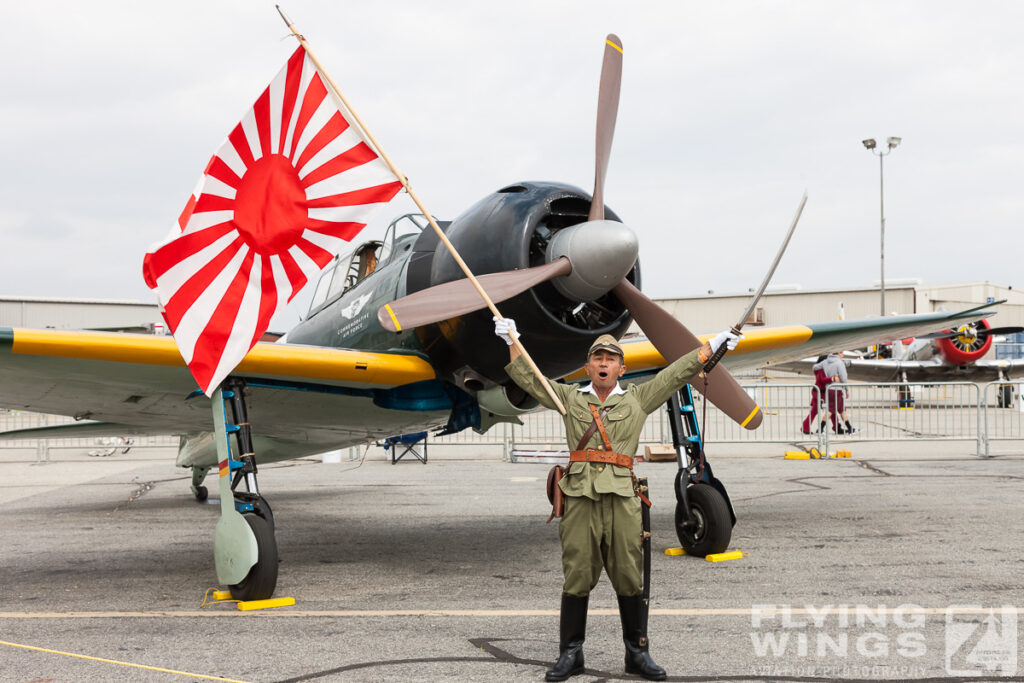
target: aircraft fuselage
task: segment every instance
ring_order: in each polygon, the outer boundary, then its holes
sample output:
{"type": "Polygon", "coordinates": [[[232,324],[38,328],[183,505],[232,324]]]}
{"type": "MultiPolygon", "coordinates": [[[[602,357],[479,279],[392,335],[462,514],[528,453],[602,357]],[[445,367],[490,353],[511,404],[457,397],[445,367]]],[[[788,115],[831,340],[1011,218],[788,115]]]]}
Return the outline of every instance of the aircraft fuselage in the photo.
{"type": "MultiPolygon", "coordinates": [[[[493,336],[492,314],[487,308],[441,322],[395,333],[383,329],[375,317],[379,307],[405,295],[464,277],[463,272],[429,226],[414,234],[400,235],[395,223],[377,250],[380,259],[369,273],[360,273],[361,245],[348,257],[340,257],[325,271],[324,278],[350,277],[345,286],[320,283],[327,296],[315,299],[309,318],[287,334],[287,342],[375,350],[398,350],[426,357],[436,369],[439,378],[470,394],[509,384],[503,368],[509,358],[505,346],[493,336]]],[[[475,275],[523,269],[544,263],[546,243],[560,230],[586,221],[591,199],[583,190],[565,184],[536,182],[513,184],[488,195],[442,229],[475,275]]],[[[503,315],[516,319],[523,339],[546,375],[559,377],[581,367],[591,340],[601,334],[622,335],[632,320],[620,302],[610,294],[589,303],[569,300],[550,283],[543,283],[500,304],[503,315]]],[[[639,286],[637,265],[627,277],[639,286]]],[[[618,221],[618,217],[606,208],[607,218],[618,221]]]]}

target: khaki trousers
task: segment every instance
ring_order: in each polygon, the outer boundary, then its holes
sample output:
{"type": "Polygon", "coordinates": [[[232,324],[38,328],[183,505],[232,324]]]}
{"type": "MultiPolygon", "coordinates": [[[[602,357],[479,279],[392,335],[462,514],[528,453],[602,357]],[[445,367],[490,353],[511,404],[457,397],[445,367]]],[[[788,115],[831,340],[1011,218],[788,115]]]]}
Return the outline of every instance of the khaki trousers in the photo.
{"type": "Polygon", "coordinates": [[[599,495],[598,501],[585,497],[566,497],[563,516],[559,524],[564,578],[563,592],[580,597],[587,596],[598,582],[603,566],[617,595],[634,596],[642,593],[642,544],[641,501],[635,496],[626,497],[609,493],[599,495]]]}

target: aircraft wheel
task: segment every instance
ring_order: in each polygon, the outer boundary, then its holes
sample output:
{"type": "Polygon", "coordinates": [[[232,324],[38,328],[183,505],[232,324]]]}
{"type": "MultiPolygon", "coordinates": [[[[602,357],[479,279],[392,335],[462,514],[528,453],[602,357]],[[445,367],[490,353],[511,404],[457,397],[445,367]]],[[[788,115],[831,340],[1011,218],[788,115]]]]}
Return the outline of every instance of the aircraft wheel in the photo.
{"type": "Polygon", "coordinates": [[[205,486],[198,486],[193,488],[194,498],[199,502],[205,502],[208,498],[208,488],[205,486]]]}
{"type": "Polygon", "coordinates": [[[696,522],[695,528],[684,528],[685,515],[681,502],[677,502],[675,519],[677,535],[683,548],[688,555],[705,556],[709,554],[725,552],[731,539],[732,524],[728,506],[722,495],[713,487],[703,483],[688,487],[687,492],[690,508],[696,522]]]}
{"type": "Polygon", "coordinates": [[[266,520],[269,523],[272,533],[275,528],[275,521],[272,509],[266,499],[261,496],[254,503],[254,513],[266,520]]]}
{"type": "Polygon", "coordinates": [[[258,549],[258,560],[251,568],[247,576],[238,584],[230,586],[230,591],[234,599],[244,601],[267,599],[271,597],[275,589],[278,572],[278,557],[275,538],[272,525],[263,517],[253,514],[245,514],[244,518],[252,530],[256,538],[258,549]]]}

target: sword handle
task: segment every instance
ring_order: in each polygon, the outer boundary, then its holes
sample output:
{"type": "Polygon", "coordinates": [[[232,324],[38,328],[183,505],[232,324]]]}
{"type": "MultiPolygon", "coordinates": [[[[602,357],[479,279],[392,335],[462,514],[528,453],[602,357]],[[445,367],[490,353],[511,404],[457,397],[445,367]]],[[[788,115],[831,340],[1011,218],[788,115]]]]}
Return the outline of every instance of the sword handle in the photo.
{"type": "MultiPolygon", "coordinates": [[[[714,368],[724,356],[728,350],[728,344],[724,342],[705,363],[702,368],[702,374],[706,375],[711,372],[714,368]]],[[[732,334],[739,335],[741,328],[739,325],[731,327],[730,331],[732,334]]]]}

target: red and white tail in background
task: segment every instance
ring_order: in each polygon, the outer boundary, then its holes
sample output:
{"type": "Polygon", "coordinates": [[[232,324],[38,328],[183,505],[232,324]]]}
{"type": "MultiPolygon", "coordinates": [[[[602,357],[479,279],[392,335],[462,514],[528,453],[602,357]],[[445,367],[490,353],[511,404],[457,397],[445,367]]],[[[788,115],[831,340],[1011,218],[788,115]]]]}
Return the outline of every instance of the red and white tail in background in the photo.
{"type": "Polygon", "coordinates": [[[175,226],[165,240],[152,246],[143,263],[145,281],[157,292],[163,314],[182,355],[201,389],[209,396],[266,331],[273,317],[330,261],[403,186],[340,110],[304,49],[300,46],[211,158],[175,226]]]}

